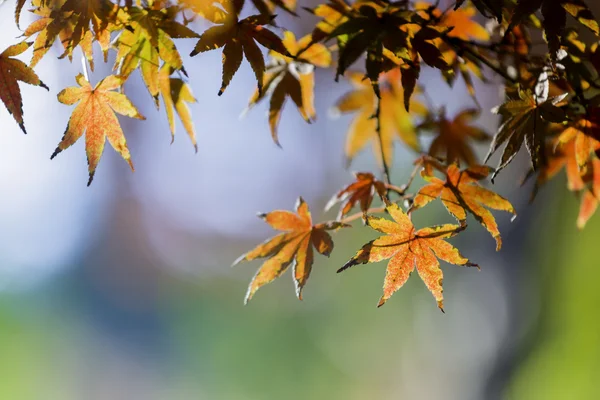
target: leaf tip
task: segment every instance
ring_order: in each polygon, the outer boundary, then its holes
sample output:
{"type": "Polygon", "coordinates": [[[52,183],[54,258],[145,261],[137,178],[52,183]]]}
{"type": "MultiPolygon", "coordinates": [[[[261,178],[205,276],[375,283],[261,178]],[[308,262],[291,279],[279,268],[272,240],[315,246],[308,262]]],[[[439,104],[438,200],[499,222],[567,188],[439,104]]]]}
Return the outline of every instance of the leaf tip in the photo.
{"type": "Polygon", "coordinates": [[[295,281],[296,285],[296,295],[298,299],[298,300],[302,301],[303,300],[303,296],[302,294],[303,288],[297,280],[295,281]]]}
{"type": "Polygon", "coordinates": [[[252,284],[253,283],[251,283],[245,296],[243,304],[246,305],[247,305],[252,298],[254,294],[256,291],[256,289],[253,289],[252,284]]]}
{"type": "Polygon", "coordinates": [[[61,151],[60,147],[57,147],[53,153],[50,158],[50,160],[54,159],[62,150],[61,151]]]}
{"type": "Polygon", "coordinates": [[[346,263],[340,268],[336,271],[336,273],[340,273],[344,271],[353,266],[358,264],[357,260],[356,260],[353,258],[346,263]]]}
{"type": "Polygon", "coordinates": [[[90,186],[94,178],[95,172],[93,171],[89,173],[89,178],[87,184],[88,188],[90,186]]]}
{"type": "Polygon", "coordinates": [[[479,271],[481,271],[481,267],[478,264],[470,262],[467,262],[465,265],[465,266],[477,268],[476,269],[479,271]]]}
{"type": "Polygon", "coordinates": [[[245,261],[246,257],[246,254],[243,254],[236,259],[234,261],[231,265],[231,267],[234,267],[244,261],[245,261]]]}

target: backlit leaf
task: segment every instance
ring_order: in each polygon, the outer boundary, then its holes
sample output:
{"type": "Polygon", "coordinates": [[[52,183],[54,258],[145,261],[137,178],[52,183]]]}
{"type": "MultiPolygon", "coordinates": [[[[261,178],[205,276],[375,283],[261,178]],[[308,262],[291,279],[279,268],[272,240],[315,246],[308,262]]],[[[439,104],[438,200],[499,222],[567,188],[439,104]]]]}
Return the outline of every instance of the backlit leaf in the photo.
{"type": "Polygon", "coordinates": [[[95,171],[103,152],[106,140],[108,140],[111,145],[127,162],[133,171],[133,166],[125,137],[115,113],[138,119],[145,119],[125,95],[114,91],[122,85],[122,78],[111,75],[101,81],[93,88],[81,73],[76,78],[78,87],[69,87],[61,91],[58,95],[58,100],[62,103],[68,105],[77,104],[69,120],[64,136],[51,157],[52,159],[61,152],[71,146],[85,134],[86,148],[89,176],[88,187],[94,178],[95,171]]]}
{"type": "Polygon", "coordinates": [[[444,157],[448,164],[456,162],[463,161],[468,165],[473,165],[477,164],[476,156],[472,146],[472,142],[478,143],[487,142],[490,138],[488,134],[482,129],[470,124],[479,116],[479,111],[474,109],[469,109],[461,112],[452,120],[446,119],[445,110],[441,112],[438,118],[430,116],[426,118],[424,122],[418,126],[418,129],[433,131],[437,133],[429,148],[428,154],[434,157],[444,157]]]}
{"type": "Polygon", "coordinates": [[[394,293],[404,285],[415,269],[437,302],[439,308],[443,311],[443,290],[442,286],[443,274],[439,264],[438,258],[452,264],[466,266],[477,266],[462,256],[456,248],[444,240],[455,235],[463,229],[456,225],[444,225],[416,230],[408,215],[395,204],[391,204],[386,208],[393,221],[387,219],[370,216],[366,216],[366,223],[373,229],[385,234],[377,239],[366,244],[338,272],[343,271],[355,265],[378,262],[389,259],[383,289],[383,294],[377,306],[382,306],[394,293]]]}
{"type": "Polygon", "coordinates": [[[313,246],[321,254],[328,256],[334,248],[330,235],[325,231],[338,229],[347,226],[338,222],[313,225],[311,215],[307,205],[300,197],[296,206],[296,213],[285,211],[275,211],[260,215],[273,229],[284,232],[271,238],[237,259],[234,263],[235,265],[243,261],[250,261],[260,258],[267,258],[257,272],[250,284],[245,299],[245,304],[252,298],[258,289],[274,280],[286,271],[290,264],[293,264],[293,272],[297,298],[302,299],[302,291],[311,273],[313,262],[313,246]]]}
{"type": "Polygon", "coordinates": [[[256,75],[259,93],[262,93],[263,81],[263,75],[265,68],[264,58],[257,46],[255,41],[270,50],[289,56],[289,54],[280,38],[263,26],[270,23],[273,17],[262,15],[253,15],[241,20],[238,19],[240,8],[234,7],[229,9],[225,20],[220,24],[214,26],[205,31],[201,36],[190,56],[194,56],[200,53],[223,47],[223,75],[222,84],[218,94],[222,95],[232,78],[238,70],[244,56],[248,60],[256,75]]]}
{"type": "Polygon", "coordinates": [[[519,99],[510,100],[498,107],[495,111],[503,116],[505,120],[494,138],[484,162],[487,162],[491,156],[502,144],[507,143],[494,176],[511,162],[518,152],[524,142],[530,155],[533,170],[546,163],[545,141],[548,129],[548,122],[558,122],[565,118],[564,111],[555,105],[563,100],[565,96],[544,99],[530,91],[519,91],[519,99]]]}
{"type": "Polygon", "coordinates": [[[497,224],[493,215],[487,208],[506,211],[516,216],[515,210],[508,200],[488,189],[481,186],[477,182],[487,178],[490,172],[490,168],[483,166],[473,166],[462,171],[454,164],[448,167],[445,181],[433,176],[424,176],[429,183],[420,189],[413,200],[413,209],[421,208],[439,197],[446,208],[462,225],[466,224],[467,212],[472,214],[488,231],[493,236],[497,243],[496,250],[500,250],[502,242],[497,224]]]}
{"type": "Polygon", "coordinates": [[[302,117],[306,122],[311,123],[315,121],[316,115],[314,104],[314,67],[326,68],[331,64],[331,56],[329,51],[323,44],[311,44],[311,36],[306,36],[297,41],[292,32],[286,30],[284,34],[283,43],[287,51],[292,57],[288,57],[273,51],[269,53],[271,59],[267,67],[266,73],[263,78],[263,91],[256,90],[249,101],[248,110],[270,95],[269,114],[268,119],[272,137],[275,143],[280,146],[277,128],[285,102],[288,98],[293,101],[302,117]]]}
{"type": "Polygon", "coordinates": [[[159,70],[163,64],[175,71],[183,70],[183,61],[173,41],[174,38],[196,38],[200,36],[175,20],[176,11],[173,7],[163,8],[156,2],[154,7],[142,8],[132,7],[128,12],[127,29],[123,30],[114,43],[117,53],[114,66],[120,76],[127,79],[133,71],[139,68],[145,84],[150,94],[158,105],[159,87],[159,70]]]}
{"type": "Polygon", "coordinates": [[[48,89],[39,78],[35,72],[23,62],[13,57],[20,55],[30,47],[32,43],[23,42],[6,48],[0,55],[0,99],[23,131],[26,133],[23,117],[23,104],[21,92],[18,82],[22,82],[48,89]]]}
{"type": "Polygon", "coordinates": [[[198,150],[196,139],[196,134],[192,117],[188,104],[197,102],[193,95],[190,86],[180,78],[175,78],[171,77],[172,69],[168,65],[164,65],[161,69],[159,75],[159,83],[160,91],[165,107],[173,143],[175,132],[175,127],[174,112],[176,112],[193,144],[196,151],[198,150]]]}
{"type": "MultiPolygon", "coordinates": [[[[338,101],[332,110],[333,114],[357,113],[351,125],[347,136],[345,153],[348,163],[367,145],[371,144],[380,166],[385,162],[387,166],[392,166],[394,145],[395,141],[399,140],[412,150],[419,151],[420,146],[412,116],[406,110],[404,106],[405,97],[400,81],[400,71],[395,69],[382,76],[379,81],[381,101],[381,131],[384,160],[381,159],[381,155],[379,139],[376,129],[376,121],[373,117],[375,113],[376,97],[369,81],[364,79],[364,75],[357,73],[349,73],[348,77],[355,89],[345,95],[338,101]]],[[[413,99],[410,109],[413,115],[424,115],[426,111],[425,105],[413,99]]]]}
{"type": "Polygon", "coordinates": [[[355,173],[356,181],[349,185],[333,196],[326,206],[327,211],[337,203],[341,203],[341,207],[338,216],[338,220],[345,216],[358,204],[362,212],[366,214],[371,204],[376,193],[382,200],[386,197],[387,187],[386,183],[377,180],[373,174],[369,173],[355,173]]]}

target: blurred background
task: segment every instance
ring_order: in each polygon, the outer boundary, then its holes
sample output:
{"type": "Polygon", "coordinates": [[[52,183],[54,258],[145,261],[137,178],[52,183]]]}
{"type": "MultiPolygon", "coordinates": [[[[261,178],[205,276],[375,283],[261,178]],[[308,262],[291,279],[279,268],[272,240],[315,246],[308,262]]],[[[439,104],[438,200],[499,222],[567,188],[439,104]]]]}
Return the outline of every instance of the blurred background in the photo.
{"type": "MultiPolygon", "coordinates": [[[[352,179],[350,171],[377,170],[369,148],[346,170],[343,159],[343,144],[351,117],[329,119],[327,109],[351,87],[346,83],[333,83],[333,70],[317,71],[316,105],[320,118],[314,125],[306,125],[291,105],[285,109],[279,132],[283,150],[274,145],[268,131],[265,105],[258,106],[243,118],[238,118],[254,88],[253,74],[245,62],[225,94],[218,99],[221,55],[217,50],[185,62],[198,103],[192,106],[198,135],[198,155],[180,125],[172,146],[164,111],[157,112],[138,75],[133,77],[127,93],[149,121],[121,120],[136,167],[135,173],[108,147],[91,186],[86,188],[87,170],[83,140],[51,162],[49,158],[61,138],[72,108],[59,104],[54,98],[62,88],[72,85],[81,65],[46,57],[36,70],[51,92],[22,84],[27,135],[23,135],[6,110],[0,106],[0,311],[0,399],[383,399],[597,399],[600,361],[600,325],[595,307],[600,301],[597,239],[600,232],[600,217],[594,217],[582,233],[575,229],[578,201],[565,191],[564,176],[544,188],[532,206],[527,204],[530,188],[518,188],[528,164],[524,156],[501,175],[496,189],[512,201],[520,215],[512,224],[508,215],[496,214],[505,241],[502,251],[496,254],[494,240],[476,223],[452,242],[482,267],[481,271],[443,265],[446,314],[442,314],[420,280],[414,277],[382,309],[377,308],[386,263],[362,266],[337,276],[335,272],[364,243],[377,235],[359,225],[335,234],[336,247],[330,259],[318,256],[302,302],[296,300],[290,272],[259,291],[249,306],[242,305],[246,287],[259,265],[259,261],[229,268],[234,259],[274,233],[255,214],[276,209],[291,209],[300,194],[309,204],[316,220],[332,219],[336,214],[321,212],[329,197],[352,179]]],[[[449,116],[473,104],[460,84],[451,92],[433,71],[425,74],[424,83],[437,106],[447,105],[449,116]]],[[[20,34],[13,21],[12,1],[0,6],[1,48],[11,45],[20,34]]],[[[412,156],[398,146],[392,180],[403,183],[410,174],[412,156]]],[[[439,204],[417,214],[417,226],[452,220],[439,204]]],[[[478,85],[484,111],[501,102],[500,89],[493,85],[478,85]]],[[[111,72],[110,67],[98,61],[92,84],[111,72]]],[[[493,132],[497,121],[486,110],[479,123],[493,132]]],[[[288,25],[299,37],[310,30],[292,19],[288,25]]],[[[194,41],[179,41],[181,54],[189,53],[194,41]]]]}

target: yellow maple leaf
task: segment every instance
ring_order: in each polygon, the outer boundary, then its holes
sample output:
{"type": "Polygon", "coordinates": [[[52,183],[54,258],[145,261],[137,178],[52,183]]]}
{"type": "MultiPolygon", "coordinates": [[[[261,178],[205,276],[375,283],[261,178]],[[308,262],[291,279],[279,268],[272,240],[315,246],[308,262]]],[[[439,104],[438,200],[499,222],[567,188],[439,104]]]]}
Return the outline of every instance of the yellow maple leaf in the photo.
{"type": "Polygon", "coordinates": [[[133,167],[129,150],[127,146],[125,137],[115,113],[138,119],[145,119],[125,95],[114,91],[122,85],[122,78],[112,75],[105,78],[93,88],[83,75],[79,74],[76,78],[79,87],[69,87],[61,91],[58,95],[58,100],[62,103],[68,105],[77,104],[69,120],[64,136],[51,157],[51,160],[58,154],[72,145],[85,133],[86,148],[89,176],[88,186],[91,184],[98,164],[102,155],[107,138],[111,145],[128,163],[133,171],[133,167]]]}

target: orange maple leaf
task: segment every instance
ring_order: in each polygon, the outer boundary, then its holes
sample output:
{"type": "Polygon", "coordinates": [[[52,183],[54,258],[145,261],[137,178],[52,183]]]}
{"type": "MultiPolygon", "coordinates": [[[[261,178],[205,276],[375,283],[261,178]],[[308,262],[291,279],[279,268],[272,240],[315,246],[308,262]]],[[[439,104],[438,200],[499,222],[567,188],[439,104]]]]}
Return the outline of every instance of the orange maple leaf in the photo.
{"type": "Polygon", "coordinates": [[[595,213],[600,203],[600,159],[594,157],[588,164],[585,169],[586,173],[582,177],[584,185],[578,217],[576,222],[578,229],[582,230],[590,219],[595,213]]]}
{"type": "Polygon", "coordinates": [[[414,198],[412,209],[421,208],[439,197],[446,208],[462,225],[466,225],[467,212],[471,213],[479,223],[487,229],[497,242],[496,251],[500,250],[502,242],[497,224],[493,215],[486,207],[497,210],[504,210],[516,216],[516,212],[510,202],[496,193],[479,185],[477,182],[487,178],[491,171],[490,167],[482,166],[473,166],[462,171],[454,164],[448,167],[445,181],[435,177],[427,175],[423,177],[430,183],[421,188],[414,198]]]}
{"type": "MultiPolygon", "coordinates": [[[[437,24],[453,29],[448,32],[447,36],[458,38],[467,41],[473,40],[482,41],[486,41],[490,39],[490,35],[487,30],[473,19],[476,15],[476,11],[475,7],[468,5],[456,10],[449,10],[444,12],[438,8],[433,7],[431,4],[423,1],[417,1],[414,6],[415,10],[428,10],[432,16],[439,20],[437,24]]],[[[421,16],[427,17],[426,13],[420,12],[421,16]]]]}
{"type": "Polygon", "coordinates": [[[61,57],[68,56],[71,60],[75,47],[79,46],[87,59],[92,70],[94,69],[92,46],[94,41],[100,45],[106,62],[110,45],[111,32],[117,29],[117,14],[120,9],[117,5],[108,0],[65,0],[57,1],[35,0],[31,2],[35,8],[31,11],[42,18],[35,21],[25,30],[24,35],[29,37],[37,33],[32,61],[32,66],[36,64],[49,50],[56,38],[60,39],[64,52],[61,57]]]}
{"type": "Polygon", "coordinates": [[[360,204],[360,208],[363,213],[367,213],[376,192],[382,200],[386,197],[387,187],[386,183],[375,178],[375,176],[371,173],[357,172],[355,175],[356,180],[336,194],[332,197],[326,206],[325,210],[327,211],[337,203],[342,203],[337,219],[341,219],[349,213],[356,204],[360,204]]]}
{"type": "MultiPolygon", "coordinates": [[[[38,2],[37,7],[30,12],[40,17],[31,23],[23,32],[23,36],[30,38],[36,35],[33,47],[33,54],[30,63],[30,67],[35,67],[39,62],[48,52],[57,38],[59,39],[65,53],[68,53],[72,35],[76,20],[72,12],[64,12],[59,9],[55,9],[54,4],[48,4],[44,2],[38,2]]],[[[88,61],[91,61],[91,54],[86,54],[88,61]]],[[[93,61],[89,65],[93,68],[93,61]]]]}
{"type": "Polygon", "coordinates": [[[4,50],[0,55],[0,98],[9,112],[20,126],[24,133],[27,133],[25,129],[23,118],[23,108],[22,97],[18,81],[24,82],[33,85],[42,87],[48,90],[48,88],[39,78],[34,71],[23,62],[13,57],[20,55],[30,47],[32,43],[22,42],[11,46],[4,50]]]}
{"type": "MultiPolygon", "coordinates": [[[[381,109],[381,129],[382,143],[380,144],[377,132],[375,115],[376,96],[369,81],[360,73],[348,73],[348,77],[355,89],[342,97],[336,104],[332,110],[332,114],[357,113],[350,127],[347,138],[345,151],[348,164],[355,157],[357,153],[370,143],[380,165],[384,163],[388,166],[392,166],[394,142],[399,139],[410,148],[415,151],[420,151],[420,146],[411,114],[404,108],[404,95],[400,79],[400,69],[395,69],[383,75],[380,79],[381,109]],[[383,149],[384,160],[381,159],[381,145],[383,149]]],[[[413,115],[425,115],[427,110],[424,105],[412,99],[410,109],[413,115]]]]}
{"type": "Polygon", "coordinates": [[[272,60],[267,66],[263,84],[264,91],[260,92],[258,88],[249,100],[248,110],[269,95],[271,96],[269,106],[269,124],[273,141],[280,146],[277,129],[283,107],[287,98],[291,98],[305,122],[312,123],[316,118],[316,112],[314,106],[314,67],[327,68],[331,63],[331,55],[328,49],[322,44],[311,44],[311,35],[306,36],[297,41],[294,34],[286,30],[282,41],[288,53],[296,58],[295,59],[282,55],[274,51],[269,52],[272,60]]]}
{"type": "MultiPolygon", "coordinates": [[[[595,156],[590,157],[588,152],[582,152],[581,148],[587,148],[589,143],[580,140],[578,144],[579,132],[569,140],[561,143],[561,135],[548,145],[549,160],[547,164],[537,172],[537,177],[530,200],[533,201],[539,190],[543,185],[552,179],[564,168],[567,176],[567,189],[581,196],[581,203],[577,223],[578,229],[583,229],[589,220],[597,210],[600,200],[600,160],[595,156]],[[582,157],[582,153],[586,154],[586,161],[584,166],[579,165],[579,161],[582,157]]],[[[523,183],[536,172],[531,170],[525,178],[523,183]]]]}
{"type": "Polygon", "coordinates": [[[261,14],[266,15],[273,15],[277,7],[278,7],[290,14],[296,16],[298,16],[295,11],[296,7],[296,0],[252,0],[252,2],[256,8],[261,14]]]}
{"type": "Polygon", "coordinates": [[[446,163],[450,164],[455,162],[464,161],[469,165],[473,165],[477,164],[475,153],[470,143],[472,141],[484,143],[488,141],[490,137],[484,130],[470,124],[479,115],[479,111],[475,109],[469,109],[459,113],[453,120],[446,119],[445,110],[440,113],[439,118],[428,117],[423,123],[418,126],[418,130],[425,130],[436,131],[437,135],[432,142],[429,149],[428,154],[434,157],[439,156],[445,156],[446,163]]]}
{"type": "Polygon", "coordinates": [[[245,299],[245,304],[249,301],[260,287],[273,281],[286,271],[289,265],[293,262],[293,271],[297,297],[302,301],[302,291],[310,275],[314,259],[313,246],[321,255],[329,256],[333,248],[333,242],[330,236],[326,231],[348,226],[339,222],[335,222],[313,225],[309,208],[302,198],[299,198],[296,207],[296,214],[288,211],[275,211],[258,216],[264,219],[272,228],[285,232],[271,238],[237,259],[233,266],[243,261],[249,261],[261,258],[268,258],[259,269],[250,284],[245,299]]]}
{"type": "Polygon", "coordinates": [[[464,266],[478,266],[462,256],[456,248],[444,240],[454,236],[465,227],[449,224],[416,230],[409,217],[397,204],[393,203],[387,206],[387,212],[392,216],[393,222],[387,219],[370,216],[366,216],[366,222],[372,229],[387,234],[364,245],[338,272],[343,271],[355,265],[378,262],[389,259],[383,289],[383,294],[377,306],[382,306],[394,293],[404,285],[415,268],[423,281],[436,300],[439,308],[443,311],[443,290],[442,286],[443,274],[439,264],[438,258],[452,264],[464,266]]]}
{"type": "Polygon", "coordinates": [[[69,120],[64,136],[51,157],[52,160],[59,153],[72,145],[85,133],[89,177],[88,186],[90,185],[103,152],[106,138],[111,145],[128,163],[133,171],[133,166],[125,137],[115,113],[138,119],[145,119],[127,97],[123,94],[113,91],[122,85],[122,78],[112,75],[107,77],[101,81],[93,88],[83,75],[79,74],[76,78],[79,87],[69,87],[61,91],[58,95],[58,100],[62,103],[68,105],[79,103],[75,108],[69,120]]]}
{"type": "MultiPolygon", "coordinates": [[[[583,169],[587,163],[590,157],[590,155],[600,149],[600,142],[595,137],[600,138],[600,125],[595,121],[590,118],[587,119],[582,116],[581,118],[571,123],[569,127],[562,132],[558,138],[558,146],[562,146],[572,141],[574,141],[576,162],[580,169],[583,169]]],[[[600,113],[600,108],[593,108],[590,112],[591,114],[600,113]]]]}
{"type": "MultiPolygon", "coordinates": [[[[469,4],[460,9],[443,11],[425,2],[418,2],[414,4],[416,10],[427,10],[427,12],[422,11],[418,14],[425,19],[433,18],[440,26],[452,29],[447,33],[447,37],[469,42],[473,41],[486,42],[490,40],[491,35],[487,30],[473,19],[476,14],[476,8],[469,4]]],[[[432,41],[439,49],[442,53],[443,58],[450,67],[450,70],[441,70],[442,74],[449,85],[453,84],[457,76],[462,76],[470,95],[477,102],[472,74],[481,80],[485,80],[479,61],[459,56],[453,48],[441,38],[437,38],[432,41]]]]}
{"type": "MultiPolygon", "coordinates": [[[[541,187],[552,179],[564,168],[566,172],[568,190],[573,191],[581,191],[585,186],[582,177],[582,172],[578,164],[576,154],[576,141],[569,141],[558,146],[558,140],[554,140],[555,143],[548,143],[546,152],[550,155],[547,164],[537,171],[537,175],[536,182],[530,200],[533,201],[541,187]]],[[[532,168],[530,170],[522,183],[526,182],[528,178],[536,173],[532,168]]]]}

